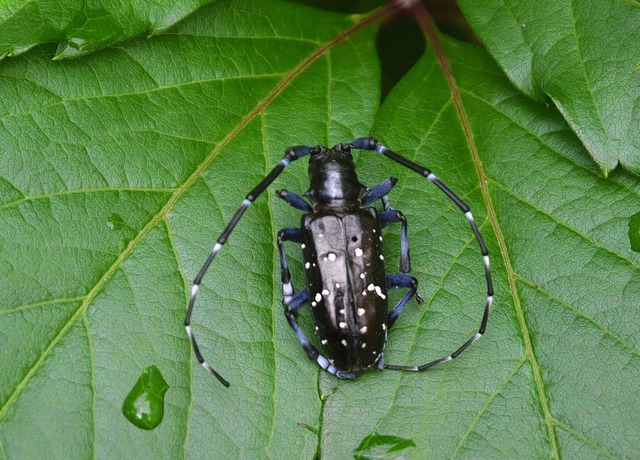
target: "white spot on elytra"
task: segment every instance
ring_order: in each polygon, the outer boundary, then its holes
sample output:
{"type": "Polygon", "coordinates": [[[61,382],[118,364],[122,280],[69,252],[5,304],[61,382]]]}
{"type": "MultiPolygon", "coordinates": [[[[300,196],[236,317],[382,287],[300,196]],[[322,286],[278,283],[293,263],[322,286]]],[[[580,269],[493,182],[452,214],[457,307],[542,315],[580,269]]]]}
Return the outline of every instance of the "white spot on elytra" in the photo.
{"type": "Polygon", "coordinates": [[[366,310],[362,308],[358,308],[357,311],[358,316],[360,316],[364,315],[365,311],[366,310]]]}
{"type": "Polygon", "coordinates": [[[355,254],[357,257],[361,257],[363,254],[363,250],[360,248],[356,248],[355,250],[355,254]]]}
{"type": "Polygon", "coordinates": [[[336,259],[336,254],[334,253],[329,253],[328,256],[328,260],[331,261],[335,261],[336,259]]]}
{"type": "Polygon", "coordinates": [[[340,309],[339,312],[340,315],[344,315],[345,313],[345,309],[340,309]]]}
{"type": "Polygon", "coordinates": [[[382,292],[380,286],[375,286],[375,290],[377,295],[383,299],[386,299],[386,297],[382,292]]]}
{"type": "Polygon", "coordinates": [[[384,256],[382,254],[378,257],[380,257],[380,260],[384,260],[384,256]]]}
{"type": "Polygon", "coordinates": [[[364,279],[365,278],[365,274],[363,273],[361,273],[360,276],[361,279],[364,279]]]}
{"type": "Polygon", "coordinates": [[[360,329],[360,333],[365,334],[367,331],[367,326],[365,326],[360,329]]]}
{"type": "Polygon", "coordinates": [[[311,304],[312,307],[314,307],[318,304],[314,301],[312,301],[311,304]]]}
{"type": "Polygon", "coordinates": [[[373,291],[375,288],[374,284],[372,283],[368,285],[367,288],[368,291],[373,291]]]}
{"type": "Polygon", "coordinates": [[[379,241],[383,242],[381,241],[383,241],[383,237],[381,236],[379,236],[379,241]]]}
{"type": "Polygon", "coordinates": [[[347,341],[344,339],[341,341],[342,345],[346,347],[347,345],[347,341]]]}
{"type": "Polygon", "coordinates": [[[382,325],[382,329],[385,330],[386,330],[386,325],[384,322],[382,325]]]}
{"type": "Polygon", "coordinates": [[[306,262],[305,265],[305,269],[309,269],[311,266],[312,265],[308,262],[306,262]]]}
{"type": "Polygon", "coordinates": [[[347,326],[346,322],[340,322],[339,325],[340,328],[346,328],[347,326]]]}
{"type": "Polygon", "coordinates": [[[339,289],[341,287],[340,283],[336,283],[335,286],[336,289],[339,289]]]}
{"type": "Polygon", "coordinates": [[[320,293],[316,293],[315,297],[315,301],[318,302],[320,302],[322,299],[322,297],[320,293]]]}
{"type": "Polygon", "coordinates": [[[322,291],[322,295],[324,296],[328,296],[329,295],[329,291],[327,289],[323,289],[322,291]]]}
{"type": "Polygon", "coordinates": [[[323,339],[322,341],[321,339],[321,344],[324,345],[325,345],[329,342],[328,341],[327,339],[323,339]]]}
{"type": "Polygon", "coordinates": [[[362,349],[366,348],[366,343],[362,343],[361,347],[362,349]]]}
{"type": "Polygon", "coordinates": [[[301,245],[302,250],[303,249],[307,248],[306,247],[306,246],[303,242],[301,245]]]}

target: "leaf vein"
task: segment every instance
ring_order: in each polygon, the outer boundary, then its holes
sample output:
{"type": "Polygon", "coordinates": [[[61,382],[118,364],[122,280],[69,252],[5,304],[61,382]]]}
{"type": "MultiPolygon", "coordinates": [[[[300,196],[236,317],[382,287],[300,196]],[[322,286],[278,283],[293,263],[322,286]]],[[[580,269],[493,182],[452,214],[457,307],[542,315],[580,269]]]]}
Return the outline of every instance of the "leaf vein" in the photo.
{"type": "Polygon", "coordinates": [[[593,246],[609,253],[631,265],[636,270],[640,269],[640,265],[634,261],[610,248],[606,247],[603,243],[599,242],[580,230],[573,227],[556,217],[548,211],[540,208],[520,195],[511,190],[507,187],[494,179],[490,181],[497,187],[506,193],[510,195],[522,203],[529,206],[541,214],[545,215],[557,224],[583,238],[593,246]]]}
{"type": "MultiPolygon", "coordinates": [[[[0,410],[0,420],[3,420],[8,411],[60,341],[89,307],[98,294],[121,267],[141,241],[169,212],[175,204],[203,173],[231,140],[257,116],[261,114],[282,91],[299,75],[314,62],[333,47],[344,41],[363,28],[387,15],[392,8],[386,7],[375,11],[325,43],[321,45],[287,73],[283,75],[281,79],[265,97],[239,121],[205,158],[181,186],[176,189],[159,212],[150,219],[147,223],[129,243],[85,297],[84,300],[65,325],[63,326],[14,390],[0,410]]],[[[234,437],[229,436],[230,440],[237,445],[234,437]]]]}
{"type": "Polygon", "coordinates": [[[35,308],[39,308],[55,304],[67,303],[71,303],[81,301],[85,298],[83,297],[76,297],[74,298],[61,298],[48,300],[34,303],[30,304],[24,304],[17,307],[4,310],[0,310],[0,316],[6,315],[18,312],[24,311],[35,308]]]}
{"type": "MultiPolygon", "coordinates": [[[[171,89],[178,89],[195,85],[199,85],[216,82],[234,81],[243,80],[254,80],[264,78],[279,78],[286,79],[291,73],[268,73],[270,74],[245,75],[231,76],[188,81],[171,85],[160,86],[153,88],[137,91],[106,94],[99,94],[77,97],[64,98],[56,94],[59,99],[58,101],[42,105],[29,110],[19,112],[3,114],[0,118],[0,120],[9,119],[25,115],[32,115],[43,109],[56,107],[70,102],[87,101],[96,99],[119,98],[152,94],[158,92],[171,89]]],[[[34,82],[28,78],[7,74],[0,74],[0,76],[34,82]]],[[[52,90],[46,90],[54,94],[52,90]]]]}
{"type": "Polygon", "coordinates": [[[86,335],[89,349],[88,353],[90,365],[91,377],[91,387],[92,395],[91,414],[93,433],[93,442],[90,443],[92,450],[92,457],[96,459],[96,446],[98,437],[97,422],[97,388],[96,377],[95,354],[95,350],[93,340],[87,316],[85,311],[82,315],[82,320],[86,335]]]}
{"type": "Polygon", "coordinates": [[[454,459],[466,440],[472,433],[475,427],[480,420],[483,414],[486,412],[494,398],[500,393],[519,371],[527,360],[524,356],[514,367],[512,371],[507,376],[486,399],[484,403],[469,426],[468,430],[465,433],[460,439],[450,458],[454,459]]]}
{"type": "Polygon", "coordinates": [[[170,189],[157,188],[149,189],[145,188],[125,187],[114,187],[112,188],[97,188],[77,189],[67,190],[41,195],[26,195],[22,198],[0,205],[0,210],[21,204],[25,202],[29,202],[57,197],[77,194],[84,195],[94,193],[136,192],[147,193],[171,193],[175,192],[175,189],[169,188],[170,189]]]}
{"type": "Polygon", "coordinates": [[[579,310],[570,303],[558,297],[554,294],[531,281],[526,279],[520,275],[516,275],[519,280],[558,303],[578,316],[588,321],[607,335],[624,347],[628,349],[636,356],[640,356],[640,351],[616,334],[610,329],[596,320],[594,318],[579,310]]]}

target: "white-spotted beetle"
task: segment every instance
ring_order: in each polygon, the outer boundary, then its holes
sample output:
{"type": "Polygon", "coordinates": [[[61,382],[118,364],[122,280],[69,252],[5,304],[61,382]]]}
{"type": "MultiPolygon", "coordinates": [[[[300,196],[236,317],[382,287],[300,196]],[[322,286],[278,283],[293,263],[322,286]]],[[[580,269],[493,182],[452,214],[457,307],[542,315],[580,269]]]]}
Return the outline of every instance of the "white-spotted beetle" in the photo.
{"type": "Polygon", "coordinates": [[[468,205],[427,169],[388,149],[374,138],[366,137],[329,148],[322,146],[297,146],[286,149],[283,159],[247,196],[220,236],[193,283],[185,323],[185,328],[199,363],[216,376],[221,383],[228,387],[229,383],[205,361],[198,347],[191,325],[191,318],[198,289],[207,270],[246,210],[292,161],[310,155],[308,171],[311,186],[305,195],[311,202],[287,190],[280,190],[276,193],[290,205],[305,212],[300,227],[289,227],[278,231],[277,242],[280,254],[285,316],[309,358],[316,361],[322,369],[343,379],[356,378],[361,371],[374,367],[400,370],[421,371],[455,358],[484,334],[493,299],[493,292],[488,251],[468,205]],[[453,201],[464,214],[479,244],[483,257],[487,287],[487,297],[480,327],[477,333],[448,356],[417,366],[392,365],[384,363],[384,351],[387,339],[387,332],[412,297],[423,303],[417,291],[418,281],[407,273],[411,270],[406,219],[402,213],[390,207],[387,196],[398,180],[390,177],[371,189],[359,183],[350,149],[375,151],[425,177],[453,201]],[[395,222],[401,222],[401,247],[400,274],[386,275],[382,246],[381,229],[395,222]],[[283,245],[285,241],[300,242],[308,287],[295,294],[290,280],[290,274],[283,245]],[[298,311],[307,304],[311,305],[312,319],[326,355],[321,355],[299,327],[295,318],[298,311]],[[387,289],[409,288],[409,290],[392,311],[388,312],[387,289]],[[366,207],[380,198],[385,209],[379,214],[374,207],[366,207]]]}

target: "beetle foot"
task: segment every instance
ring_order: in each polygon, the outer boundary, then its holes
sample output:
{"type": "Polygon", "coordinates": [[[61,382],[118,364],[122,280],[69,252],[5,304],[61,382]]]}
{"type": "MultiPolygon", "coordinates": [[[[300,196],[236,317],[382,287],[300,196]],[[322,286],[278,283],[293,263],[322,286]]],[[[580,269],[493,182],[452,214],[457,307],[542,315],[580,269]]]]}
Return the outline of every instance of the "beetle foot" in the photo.
{"type": "Polygon", "coordinates": [[[348,379],[353,379],[357,378],[358,374],[353,372],[351,372],[337,371],[335,374],[338,378],[347,380],[348,379]]]}

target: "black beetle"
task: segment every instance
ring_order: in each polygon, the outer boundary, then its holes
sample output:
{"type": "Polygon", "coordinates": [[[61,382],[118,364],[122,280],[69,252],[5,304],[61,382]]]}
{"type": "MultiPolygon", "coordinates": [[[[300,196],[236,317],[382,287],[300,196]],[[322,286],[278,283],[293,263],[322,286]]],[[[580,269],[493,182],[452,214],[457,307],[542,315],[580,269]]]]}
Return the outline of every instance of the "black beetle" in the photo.
{"type": "Polygon", "coordinates": [[[322,146],[300,146],[287,148],[283,159],[247,196],[220,236],[193,283],[185,323],[185,328],[199,363],[216,376],[227,388],[230,384],[203,359],[190,324],[198,288],[210,265],[246,210],[292,161],[310,155],[308,172],[311,186],[305,194],[311,205],[304,198],[286,190],[278,190],[278,196],[294,207],[305,212],[300,227],[289,227],[278,231],[277,241],[280,254],[285,315],[310,359],[315,360],[322,369],[343,379],[354,378],[362,371],[372,367],[402,370],[420,371],[455,358],[484,334],[493,299],[493,292],[488,251],[468,206],[429,170],[388,149],[374,138],[366,137],[329,148],[322,146]],[[407,273],[411,271],[406,219],[402,213],[390,207],[387,195],[398,181],[390,177],[371,189],[359,183],[351,153],[353,148],[375,151],[425,177],[450,198],[465,215],[479,244],[483,257],[487,287],[487,297],[479,331],[450,355],[418,366],[404,366],[384,364],[384,352],[388,330],[411,298],[423,303],[417,291],[418,281],[407,273]],[[396,222],[402,223],[400,273],[387,276],[382,251],[382,228],[396,222]],[[294,294],[283,244],[286,240],[301,244],[308,287],[294,294]],[[321,355],[296,323],[295,314],[306,304],[311,304],[312,319],[326,355],[321,355]],[[392,311],[388,312],[387,289],[406,288],[410,289],[392,311]],[[379,214],[375,208],[366,206],[378,200],[383,202],[383,212],[379,214]]]}

